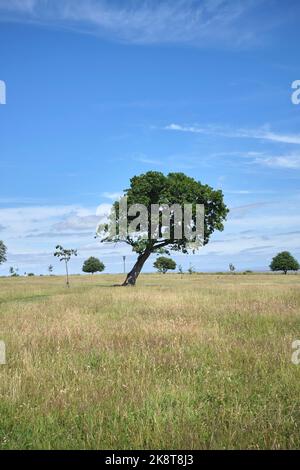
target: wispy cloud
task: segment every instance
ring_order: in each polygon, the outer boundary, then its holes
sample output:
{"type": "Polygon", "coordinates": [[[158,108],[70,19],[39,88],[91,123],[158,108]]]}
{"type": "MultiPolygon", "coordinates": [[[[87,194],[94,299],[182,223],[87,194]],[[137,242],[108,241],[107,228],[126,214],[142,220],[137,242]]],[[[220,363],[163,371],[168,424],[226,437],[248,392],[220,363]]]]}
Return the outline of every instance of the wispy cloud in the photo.
{"type": "Polygon", "coordinates": [[[68,232],[70,231],[56,233],[58,232],[55,231],[52,231],[48,232],[32,232],[26,235],[24,238],[50,239],[54,237],[57,241],[58,237],[60,240],[62,237],[73,238],[83,238],[92,237],[93,233],[92,231],[76,232],[68,232]]]}
{"type": "Polygon", "coordinates": [[[43,0],[0,0],[0,9],[2,13],[2,20],[20,20],[46,24],[66,26],[76,31],[90,33],[108,37],[125,43],[142,44],[171,43],[183,43],[201,46],[218,45],[223,47],[229,45],[234,47],[259,43],[267,31],[277,25],[279,21],[270,9],[268,15],[263,12],[257,15],[257,9],[268,6],[271,0],[204,0],[200,1],[190,0],[135,0],[116,2],[105,0],[52,0],[51,2],[43,0]]]}
{"type": "Polygon", "coordinates": [[[48,202],[47,200],[41,198],[23,197],[0,197],[0,204],[7,205],[39,205],[44,204],[48,202]]]}
{"type": "MultiPolygon", "coordinates": [[[[86,207],[74,205],[56,206],[22,206],[10,208],[0,208],[1,232],[1,236],[8,247],[8,263],[19,262],[21,263],[23,254],[25,254],[24,263],[24,270],[28,270],[31,266],[35,264],[34,260],[30,258],[30,255],[36,255],[36,261],[40,256],[40,266],[44,263],[43,256],[43,252],[48,259],[48,263],[53,262],[50,255],[55,245],[63,239],[63,243],[69,246],[73,246],[79,249],[90,242],[95,248],[98,244],[94,240],[94,236],[97,225],[111,207],[111,204],[103,204],[97,207],[86,207]],[[19,260],[17,255],[22,255],[19,260]]],[[[1,267],[0,272],[5,272],[6,267],[1,267]]]]}
{"type": "MultiPolygon", "coordinates": [[[[202,126],[196,125],[186,126],[188,125],[172,124],[166,125],[163,129],[167,131],[171,131],[185,133],[208,135],[215,137],[243,139],[259,139],[267,142],[287,144],[288,145],[300,145],[300,134],[288,134],[275,132],[264,127],[256,129],[234,129],[213,125],[202,126]]],[[[299,151],[271,153],[252,151],[237,151],[220,152],[211,154],[211,158],[224,158],[228,157],[239,158],[243,158],[250,163],[262,165],[271,168],[278,168],[295,170],[300,169],[300,155],[299,151]]]]}
{"type": "Polygon", "coordinates": [[[149,158],[146,156],[139,156],[134,158],[135,160],[141,163],[143,163],[151,165],[155,165],[160,166],[164,164],[165,163],[161,160],[150,158],[149,158]]]}
{"type": "Polygon", "coordinates": [[[23,12],[29,13],[33,13],[38,4],[38,0],[0,0],[0,10],[6,11],[23,12]]]}
{"type": "Polygon", "coordinates": [[[258,134],[253,133],[253,135],[249,134],[249,137],[260,139],[268,140],[276,142],[291,144],[295,144],[299,145],[300,143],[300,134],[280,134],[268,131],[261,131],[257,133],[258,134]]]}
{"type": "Polygon", "coordinates": [[[262,264],[266,263],[266,257],[274,255],[277,251],[290,250],[299,252],[299,238],[300,218],[296,208],[296,200],[290,202],[286,201],[279,203],[260,202],[231,208],[229,217],[226,223],[226,230],[224,233],[216,234],[208,245],[204,248],[200,254],[211,254],[223,256],[231,254],[254,253],[261,250],[264,260],[262,264]],[[277,230],[279,226],[282,230],[277,230]]]}
{"type": "Polygon", "coordinates": [[[104,192],[100,195],[105,198],[114,201],[118,200],[122,195],[122,194],[121,190],[120,192],[104,192]]]}
{"type": "Polygon", "coordinates": [[[248,195],[267,194],[273,194],[277,191],[272,190],[268,190],[252,189],[224,189],[223,187],[223,192],[228,194],[243,195],[248,195]]]}
{"type": "Polygon", "coordinates": [[[94,230],[96,229],[96,226],[99,221],[99,217],[95,215],[81,215],[81,216],[76,213],[72,213],[72,214],[66,217],[62,220],[55,224],[53,227],[57,232],[63,232],[67,230],[87,231],[87,229],[94,230]]]}
{"type": "Polygon", "coordinates": [[[230,209],[229,218],[232,219],[240,219],[245,217],[248,213],[261,208],[267,205],[269,203],[265,202],[256,202],[258,203],[253,203],[240,206],[236,207],[230,209]]]}
{"type": "Polygon", "coordinates": [[[286,169],[300,169],[300,154],[298,155],[294,155],[272,156],[267,156],[260,159],[256,159],[255,162],[268,167],[286,169]]]}
{"type": "Polygon", "coordinates": [[[189,126],[178,124],[173,123],[164,127],[165,130],[170,131],[174,131],[181,132],[198,134],[215,135],[223,137],[234,138],[242,138],[257,139],[276,142],[283,143],[300,145],[300,134],[283,134],[274,132],[270,130],[264,128],[254,129],[231,129],[219,126],[212,125],[206,126],[201,126],[195,125],[189,126]]]}

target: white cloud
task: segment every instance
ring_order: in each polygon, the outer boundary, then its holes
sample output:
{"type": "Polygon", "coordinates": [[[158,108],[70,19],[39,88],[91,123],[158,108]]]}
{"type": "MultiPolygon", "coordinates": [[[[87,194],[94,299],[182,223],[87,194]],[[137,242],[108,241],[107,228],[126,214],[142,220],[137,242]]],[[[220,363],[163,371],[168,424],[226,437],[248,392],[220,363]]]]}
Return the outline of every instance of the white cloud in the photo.
{"type": "Polygon", "coordinates": [[[177,131],[182,132],[186,132],[195,133],[206,134],[210,133],[209,129],[204,127],[202,128],[198,126],[188,126],[172,123],[164,127],[165,130],[177,131]]]}
{"type": "Polygon", "coordinates": [[[42,228],[45,224],[54,223],[59,218],[80,209],[72,204],[68,206],[32,206],[8,208],[0,208],[0,218],[2,222],[8,229],[13,231],[14,234],[20,235],[37,228],[42,228]]]}
{"type": "Polygon", "coordinates": [[[100,195],[103,197],[109,199],[113,201],[119,200],[123,193],[121,192],[104,192],[100,195]]]}
{"type": "MultiPolygon", "coordinates": [[[[195,125],[189,126],[172,123],[164,127],[165,130],[187,133],[209,135],[232,138],[239,138],[258,139],[280,143],[300,145],[300,134],[290,134],[278,133],[268,130],[264,127],[259,129],[239,129],[233,130],[223,127],[211,125],[207,126],[201,126],[195,125]]],[[[252,163],[258,164],[273,168],[296,169],[300,169],[300,154],[295,152],[293,153],[275,155],[275,154],[270,155],[265,152],[258,152],[252,151],[244,152],[245,151],[236,152],[221,152],[210,155],[212,157],[222,157],[233,156],[246,158],[252,163]]]]}
{"type": "Polygon", "coordinates": [[[57,206],[31,206],[7,208],[0,208],[0,216],[2,231],[8,232],[11,237],[22,237],[34,233],[43,233],[53,231],[58,233],[63,232],[68,230],[73,231],[85,231],[89,230],[94,231],[100,219],[108,214],[111,208],[111,204],[102,204],[97,207],[83,207],[75,205],[57,206]]]}
{"type": "Polygon", "coordinates": [[[39,264],[43,273],[49,263],[53,262],[53,252],[54,248],[57,243],[62,243],[67,246],[80,249],[90,243],[92,247],[90,250],[91,255],[94,249],[99,249],[99,243],[94,238],[96,227],[102,215],[110,209],[111,204],[103,204],[97,207],[84,207],[75,205],[55,206],[33,206],[6,208],[0,208],[1,232],[1,236],[8,248],[8,261],[0,268],[0,272],[5,273],[10,263],[17,263],[23,271],[35,269],[39,264]]]}
{"type": "Polygon", "coordinates": [[[18,20],[22,20],[45,24],[67,26],[76,31],[108,36],[121,42],[138,44],[179,43],[193,44],[198,46],[219,45],[224,46],[229,45],[235,47],[259,42],[267,31],[278,23],[278,19],[274,20],[275,15],[269,14],[269,16],[253,14],[261,5],[261,0],[204,0],[197,2],[193,0],[134,0],[118,3],[105,0],[52,0],[51,2],[42,0],[0,0],[0,9],[6,14],[3,19],[7,20],[14,19],[12,12],[18,15],[18,20]]]}
{"type": "Polygon", "coordinates": [[[244,217],[245,215],[254,210],[259,209],[270,203],[264,202],[255,202],[257,203],[253,203],[240,206],[236,207],[230,208],[229,217],[227,218],[232,219],[240,219],[244,217]]]}
{"type": "Polygon", "coordinates": [[[300,134],[277,134],[273,132],[267,131],[262,131],[261,133],[253,136],[253,137],[276,142],[286,143],[291,144],[295,144],[299,145],[300,143],[300,134]]]}
{"type": "Polygon", "coordinates": [[[189,126],[172,123],[164,127],[165,130],[182,132],[199,134],[214,135],[231,138],[241,138],[258,139],[282,143],[293,144],[300,145],[300,134],[281,134],[273,132],[264,128],[256,129],[229,129],[224,127],[212,125],[208,126],[201,126],[195,125],[189,126]]]}
{"type": "Polygon", "coordinates": [[[268,156],[260,159],[256,159],[255,162],[263,165],[266,166],[274,168],[295,169],[300,169],[300,155],[287,155],[285,156],[268,156]]]}
{"type": "Polygon", "coordinates": [[[33,13],[35,7],[37,6],[38,2],[37,0],[0,0],[0,10],[3,9],[3,10],[21,12],[33,13]]]}
{"type": "MultiPolygon", "coordinates": [[[[258,230],[272,230],[280,228],[283,229],[291,229],[296,227],[300,227],[300,215],[293,214],[291,215],[286,215],[278,214],[278,215],[263,213],[261,215],[253,217],[237,218],[232,218],[227,224],[226,229],[234,227],[245,230],[245,229],[258,230]]],[[[299,238],[298,241],[298,246],[299,244],[299,238]]]]}
{"type": "Polygon", "coordinates": [[[143,163],[151,165],[159,165],[157,166],[163,165],[163,162],[156,159],[149,158],[145,156],[140,156],[142,157],[136,157],[135,160],[141,163],[143,163]]]}
{"type": "Polygon", "coordinates": [[[69,230],[76,230],[81,231],[79,230],[95,229],[96,225],[98,221],[98,217],[96,215],[80,216],[74,213],[52,226],[57,232],[69,230]]]}
{"type": "Polygon", "coordinates": [[[282,204],[275,206],[275,213],[269,205],[268,210],[263,210],[263,204],[254,205],[244,206],[245,212],[243,213],[243,207],[236,209],[236,213],[239,217],[234,216],[228,219],[225,226],[227,231],[220,233],[216,233],[209,244],[202,249],[200,255],[216,255],[220,256],[233,255],[238,255],[244,253],[252,253],[252,257],[256,252],[262,254],[262,264],[265,264],[267,256],[282,250],[299,251],[300,216],[296,213],[286,214],[283,212],[291,210],[291,206],[282,204]],[[256,214],[251,214],[250,210],[257,210],[256,214]]]}

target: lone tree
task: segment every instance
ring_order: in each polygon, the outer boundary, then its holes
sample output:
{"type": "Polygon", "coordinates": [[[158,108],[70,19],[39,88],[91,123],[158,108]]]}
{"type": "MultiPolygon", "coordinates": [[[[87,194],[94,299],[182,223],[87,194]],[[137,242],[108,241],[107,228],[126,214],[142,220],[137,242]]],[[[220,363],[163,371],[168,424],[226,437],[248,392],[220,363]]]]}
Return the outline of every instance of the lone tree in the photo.
{"type": "Polygon", "coordinates": [[[54,269],[52,265],[50,264],[48,267],[48,271],[50,275],[52,274],[53,270],[54,269]]]}
{"type": "Polygon", "coordinates": [[[71,249],[66,249],[61,246],[62,245],[57,245],[56,247],[56,251],[54,252],[54,256],[59,258],[60,261],[64,261],[65,262],[66,274],[66,284],[68,288],[69,286],[69,279],[68,264],[72,256],[77,256],[77,250],[71,249]]]}
{"type": "Polygon", "coordinates": [[[187,271],[190,275],[194,274],[195,273],[195,269],[192,265],[191,262],[187,271]]]}
{"type": "Polygon", "coordinates": [[[94,274],[96,272],[100,272],[104,271],[105,267],[104,263],[97,258],[93,257],[89,257],[84,263],[82,269],[82,271],[86,273],[90,273],[94,274]]]}
{"type": "Polygon", "coordinates": [[[7,248],[3,242],[3,241],[0,240],[0,264],[4,263],[7,259],[6,258],[7,248]]]}
{"type": "Polygon", "coordinates": [[[283,271],[284,274],[287,274],[288,271],[298,271],[300,268],[300,266],[297,260],[287,251],[285,251],[278,253],[272,260],[272,261],[270,265],[270,269],[273,271],[283,271]]]}
{"type": "Polygon", "coordinates": [[[231,273],[234,273],[235,271],[235,267],[231,262],[229,265],[229,269],[231,273]]]}
{"type": "Polygon", "coordinates": [[[164,274],[169,270],[175,270],[176,268],[176,262],[170,258],[162,256],[161,256],[157,258],[153,265],[160,273],[164,273],[164,274]]]}
{"type": "MultiPolygon", "coordinates": [[[[155,204],[159,207],[167,204],[170,208],[174,204],[180,205],[182,209],[184,204],[193,204],[192,220],[196,224],[196,204],[202,204],[205,208],[204,222],[203,245],[207,244],[212,233],[216,230],[223,231],[223,223],[229,210],[223,202],[223,194],[221,190],[214,190],[210,186],[202,184],[194,179],[182,173],[170,173],[166,176],[160,172],[150,171],[144,174],[131,178],[130,187],[124,191],[128,206],[143,204],[147,209],[148,213],[147,228],[143,236],[134,237],[129,234],[123,237],[118,234],[110,237],[108,224],[98,227],[97,234],[103,242],[108,241],[116,243],[121,241],[129,244],[138,255],[137,261],[125,279],[123,286],[134,286],[144,264],[152,253],[169,254],[168,249],[188,253],[190,246],[190,241],[184,233],[180,238],[176,237],[174,220],[175,220],[174,212],[170,211],[169,223],[170,229],[166,236],[160,229],[155,238],[151,229],[151,206],[155,204]]],[[[115,217],[117,229],[123,221],[117,200],[113,205],[111,218],[115,217]]],[[[126,223],[130,224],[136,217],[137,209],[134,215],[128,214],[126,223]]]]}
{"type": "Polygon", "coordinates": [[[9,270],[9,274],[10,272],[11,277],[19,277],[18,271],[19,273],[19,268],[14,269],[14,267],[10,267],[9,270]]]}

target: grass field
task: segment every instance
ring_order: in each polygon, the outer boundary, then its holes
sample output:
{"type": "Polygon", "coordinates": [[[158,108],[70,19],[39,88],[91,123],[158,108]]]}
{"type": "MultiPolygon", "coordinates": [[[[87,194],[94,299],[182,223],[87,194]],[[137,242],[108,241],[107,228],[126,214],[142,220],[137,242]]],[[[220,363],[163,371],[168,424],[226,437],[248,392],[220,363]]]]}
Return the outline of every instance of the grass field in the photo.
{"type": "Polygon", "coordinates": [[[124,277],[107,275],[71,277],[71,289],[65,288],[63,277],[0,278],[0,338],[6,342],[7,364],[0,366],[0,448],[45,449],[117,449],[146,448],[151,449],[300,448],[300,366],[291,364],[292,341],[300,338],[300,276],[268,275],[141,275],[135,288],[110,287],[124,277]]]}

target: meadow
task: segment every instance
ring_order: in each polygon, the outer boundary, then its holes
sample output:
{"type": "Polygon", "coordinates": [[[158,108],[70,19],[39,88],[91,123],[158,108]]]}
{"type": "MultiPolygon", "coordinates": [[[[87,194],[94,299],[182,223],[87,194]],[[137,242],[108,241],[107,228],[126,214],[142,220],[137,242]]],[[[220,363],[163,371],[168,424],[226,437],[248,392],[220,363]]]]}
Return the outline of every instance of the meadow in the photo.
{"type": "Polygon", "coordinates": [[[210,274],[141,274],[135,288],[111,287],[125,277],[108,275],[72,276],[70,290],[64,286],[64,277],[0,278],[0,339],[6,342],[7,365],[0,365],[0,449],[284,449],[300,447],[300,367],[291,362],[293,340],[300,339],[300,275],[246,274],[225,275],[210,274]]]}

